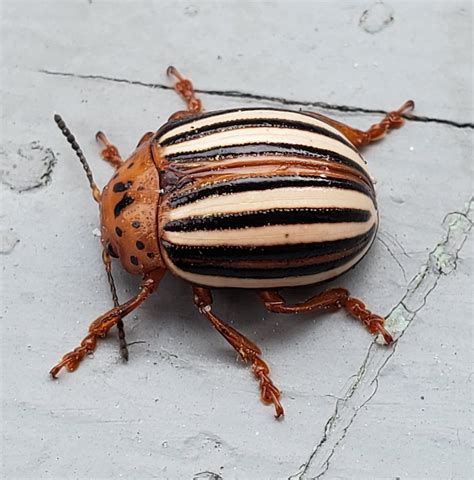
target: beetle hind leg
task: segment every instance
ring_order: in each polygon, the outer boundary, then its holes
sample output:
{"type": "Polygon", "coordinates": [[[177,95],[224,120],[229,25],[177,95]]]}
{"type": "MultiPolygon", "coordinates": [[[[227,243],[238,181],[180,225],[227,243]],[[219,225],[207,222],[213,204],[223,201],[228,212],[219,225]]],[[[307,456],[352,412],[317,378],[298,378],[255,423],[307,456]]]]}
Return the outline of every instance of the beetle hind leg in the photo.
{"type": "Polygon", "coordinates": [[[111,144],[109,140],[105,134],[100,130],[96,135],[96,140],[101,144],[103,148],[101,152],[102,158],[109,163],[116,169],[122,165],[123,161],[118,149],[115,145],[111,144]]]}
{"type": "Polygon", "coordinates": [[[343,123],[314,112],[303,112],[315,117],[334,127],[347,137],[354,146],[359,148],[367,145],[384,137],[390,130],[401,127],[405,122],[404,115],[414,108],[414,103],[412,100],[408,100],[398,109],[387,113],[381,121],[373,125],[366,131],[359,130],[343,123]]]}
{"type": "Polygon", "coordinates": [[[273,383],[269,376],[270,369],[264,360],[260,358],[261,350],[251,341],[232,327],[224,323],[213,313],[211,308],[212,302],[212,296],[209,289],[198,287],[193,287],[194,302],[204,316],[210,321],[213,326],[232,346],[239,354],[244,361],[251,363],[252,371],[259,382],[262,401],[266,404],[273,404],[275,408],[275,416],[278,418],[284,415],[284,410],[279,400],[281,393],[273,383]]]}
{"type": "Polygon", "coordinates": [[[301,303],[288,304],[278,292],[270,290],[266,291],[260,291],[259,296],[268,310],[275,313],[298,313],[309,312],[315,310],[336,310],[344,307],[348,313],[365,324],[370,333],[382,335],[387,345],[393,343],[393,337],[386,329],[384,325],[384,320],[382,317],[372,313],[368,310],[363,302],[358,299],[350,297],[348,290],[341,288],[333,288],[324,291],[316,295],[301,303]]]}
{"type": "Polygon", "coordinates": [[[173,120],[193,115],[202,112],[203,109],[201,100],[196,97],[195,91],[192,82],[188,79],[184,78],[178,70],[173,66],[169,66],[167,70],[167,75],[175,78],[176,82],[174,86],[175,91],[180,95],[182,99],[186,102],[187,110],[175,112],[174,114],[170,116],[169,120],[173,120]]]}

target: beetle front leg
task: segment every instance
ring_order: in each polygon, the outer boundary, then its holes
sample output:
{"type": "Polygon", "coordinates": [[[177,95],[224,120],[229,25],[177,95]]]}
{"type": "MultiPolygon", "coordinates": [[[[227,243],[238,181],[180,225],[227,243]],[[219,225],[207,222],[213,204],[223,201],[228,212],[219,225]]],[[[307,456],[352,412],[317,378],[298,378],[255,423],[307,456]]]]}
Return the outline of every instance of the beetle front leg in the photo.
{"type": "Polygon", "coordinates": [[[334,310],[343,308],[354,317],[364,323],[371,334],[378,333],[382,335],[387,345],[393,343],[393,336],[385,329],[384,320],[382,317],[372,313],[368,310],[363,302],[355,298],[350,297],[348,290],[341,288],[333,288],[322,292],[301,303],[288,304],[278,292],[274,291],[260,291],[259,296],[268,310],[275,313],[287,313],[285,314],[308,312],[315,310],[334,310]]]}
{"type": "Polygon", "coordinates": [[[117,169],[122,165],[123,161],[118,149],[115,145],[111,144],[106,135],[102,131],[98,131],[96,135],[96,140],[103,146],[103,150],[101,151],[101,155],[103,159],[109,163],[117,169]]]}
{"type": "Polygon", "coordinates": [[[398,109],[387,113],[381,121],[373,125],[366,131],[362,131],[345,124],[337,121],[330,118],[314,112],[304,112],[327,123],[335,128],[345,135],[354,146],[359,148],[367,145],[382,138],[392,129],[401,127],[405,122],[403,115],[414,108],[414,103],[412,100],[408,100],[398,109]]]}
{"type": "Polygon", "coordinates": [[[188,109],[184,111],[179,111],[170,116],[169,120],[173,120],[193,115],[202,112],[203,109],[201,100],[196,97],[192,82],[188,79],[184,78],[174,66],[169,66],[167,70],[167,75],[175,77],[177,81],[174,87],[175,91],[181,96],[186,103],[188,109]]]}
{"type": "Polygon", "coordinates": [[[144,279],[142,283],[140,292],[134,297],[127,302],[112,309],[100,316],[90,325],[88,334],[82,341],[79,347],[64,355],[60,362],[51,369],[50,373],[53,378],[56,378],[61,369],[65,367],[71,372],[76,370],[85,356],[95,350],[98,337],[105,337],[109,330],[121,319],[140,306],[153,291],[157,286],[164,274],[166,270],[157,270],[144,279]]]}
{"type": "Polygon", "coordinates": [[[200,312],[210,321],[213,326],[232,346],[239,354],[244,361],[251,363],[252,370],[260,385],[261,397],[262,401],[266,404],[274,404],[277,419],[284,414],[284,410],[279,400],[281,393],[273,383],[269,376],[270,369],[264,360],[260,358],[261,352],[260,348],[247,338],[232,327],[221,321],[212,311],[212,296],[209,289],[198,287],[193,287],[194,301],[200,312]]]}

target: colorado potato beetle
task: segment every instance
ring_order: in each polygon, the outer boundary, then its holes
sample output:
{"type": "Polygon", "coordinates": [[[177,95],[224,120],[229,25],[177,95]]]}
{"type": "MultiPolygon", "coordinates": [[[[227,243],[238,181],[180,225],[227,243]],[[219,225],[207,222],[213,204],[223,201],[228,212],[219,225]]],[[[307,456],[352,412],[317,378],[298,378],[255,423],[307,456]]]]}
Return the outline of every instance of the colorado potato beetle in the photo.
{"type": "Polygon", "coordinates": [[[413,101],[408,101],[366,131],[361,131],[317,113],[270,108],[244,108],[204,112],[191,83],[173,67],[169,67],[168,74],[176,79],[174,88],[186,102],[187,110],[177,112],[156,132],[145,133],[129,160],[123,161],[117,149],[101,131],[96,138],[103,146],[102,156],[117,170],[102,192],[97,187],[82,151],[62,118],[55,114],[55,121],[75,151],[85,170],[95,199],[100,205],[101,235],[103,258],[114,295],[115,307],[96,319],[78,348],[66,354],[50,372],[54,379],[63,367],[73,372],[87,353],[94,351],[99,337],[104,337],[113,326],[118,325],[123,357],[127,354],[122,318],[137,308],[157,287],[167,270],[192,285],[194,302],[201,313],[251,367],[258,381],[263,402],[274,405],[277,418],[284,414],[279,391],[270,378],[268,366],[261,357],[261,350],[253,342],[217,317],[212,308],[211,288],[225,287],[255,289],[265,308],[271,312],[295,313],[344,308],[354,317],[363,322],[371,333],[381,334],[388,345],[394,340],[385,328],[383,318],[370,312],[360,300],[351,297],[345,288],[331,288],[300,303],[290,304],[278,293],[278,288],[319,283],[337,277],[356,265],[366,254],[374,241],[379,221],[373,182],[359,149],[384,136],[390,129],[402,126],[404,113],[414,107],[413,101]],[[117,257],[127,272],[143,276],[139,293],[124,304],[118,304],[111,274],[111,257],[117,257]]]}

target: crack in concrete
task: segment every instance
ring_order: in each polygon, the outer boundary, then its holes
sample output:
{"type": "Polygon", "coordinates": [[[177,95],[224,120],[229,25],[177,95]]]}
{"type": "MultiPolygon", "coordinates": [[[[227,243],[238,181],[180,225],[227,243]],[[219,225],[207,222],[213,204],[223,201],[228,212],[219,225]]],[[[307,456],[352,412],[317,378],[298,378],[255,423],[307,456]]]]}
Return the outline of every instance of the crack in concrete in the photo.
{"type": "MultiPolygon", "coordinates": [[[[325,102],[317,101],[307,101],[293,100],[282,97],[257,94],[235,90],[222,90],[194,89],[197,93],[215,96],[220,96],[234,98],[240,98],[271,102],[289,106],[295,106],[312,107],[343,112],[374,114],[379,114],[383,115],[389,112],[381,109],[372,109],[347,105],[330,104],[325,102]]],[[[132,85],[161,90],[175,90],[172,86],[164,84],[147,82],[116,77],[94,74],[78,74],[70,72],[64,72],[44,69],[40,69],[38,72],[49,75],[94,80],[99,80],[132,85]]],[[[467,128],[474,129],[474,123],[464,122],[459,122],[451,120],[416,115],[407,113],[402,115],[405,119],[416,122],[444,124],[458,128],[467,128]]]]}
{"type": "Polygon", "coordinates": [[[338,446],[344,439],[357,414],[373,397],[377,391],[379,376],[396,351],[398,341],[403,335],[420,310],[424,308],[428,297],[436,288],[441,277],[450,275],[456,270],[460,252],[467,239],[473,224],[472,215],[474,198],[470,198],[463,211],[449,212],[442,221],[447,231],[445,236],[428,255],[428,259],[421,267],[419,273],[412,278],[402,299],[395,305],[386,319],[386,327],[394,334],[395,342],[390,347],[380,348],[375,343],[382,343],[383,339],[377,338],[371,343],[360,368],[346,394],[336,401],[334,411],[325,426],[322,438],[312,451],[307,461],[301,465],[297,472],[289,477],[289,480],[321,479],[329,469],[331,460],[338,446]]]}
{"type": "Polygon", "coordinates": [[[397,264],[401,270],[404,278],[405,282],[407,282],[407,278],[405,269],[402,264],[395,255],[387,243],[379,237],[375,237],[384,247],[388,252],[393,259],[397,264]]]}
{"type": "Polygon", "coordinates": [[[193,476],[193,480],[223,480],[223,477],[220,475],[211,471],[204,471],[198,473],[193,476]]]}
{"type": "Polygon", "coordinates": [[[399,241],[395,235],[391,234],[387,231],[379,229],[378,234],[377,232],[377,237],[387,237],[387,239],[400,249],[404,256],[408,258],[411,258],[411,256],[406,250],[402,243],[399,241]]]}

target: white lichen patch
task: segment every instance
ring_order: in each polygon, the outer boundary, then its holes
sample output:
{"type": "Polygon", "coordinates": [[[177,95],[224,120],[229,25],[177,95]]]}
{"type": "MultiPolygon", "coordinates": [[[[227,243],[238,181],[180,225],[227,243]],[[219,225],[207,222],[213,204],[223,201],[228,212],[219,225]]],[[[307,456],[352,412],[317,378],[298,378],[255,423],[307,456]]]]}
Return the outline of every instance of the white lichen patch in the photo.
{"type": "Polygon", "coordinates": [[[467,214],[456,212],[451,213],[447,215],[444,221],[444,225],[448,227],[448,234],[445,241],[437,245],[430,255],[430,263],[435,270],[445,275],[449,274],[456,268],[458,244],[461,240],[463,241],[465,234],[469,231],[472,226],[472,222],[468,216],[472,201],[466,207],[467,214]]]}
{"type": "MultiPolygon", "coordinates": [[[[446,218],[444,223],[447,224],[450,232],[456,232],[460,231],[463,232],[470,228],[472,223],[466,214],[456,212],[449,214],[446,218]]],[[[466,212],[470,212],[472,202],[466,204],[466,212]]]]}
{"type": "Polygon", "coordinates": [[[444,245],[438,245],[432,253],[432,258],[435,269],[440,272],[447,274],[451,272],[455,267],[455,257],[451,253],[447,251],[444,245]]]}
{"type": "MultiPolygon", "coordinates": [[[[413,314],[410,314],[400,303],[391,313],[385,320],[385,327],[392,335],[395,340],[400,336],[410,323],[411,318],[409,317],[413,314]]],[[[377,335],[376,342],[380,344],[386,344],[382,335],[377,335]]]]}

